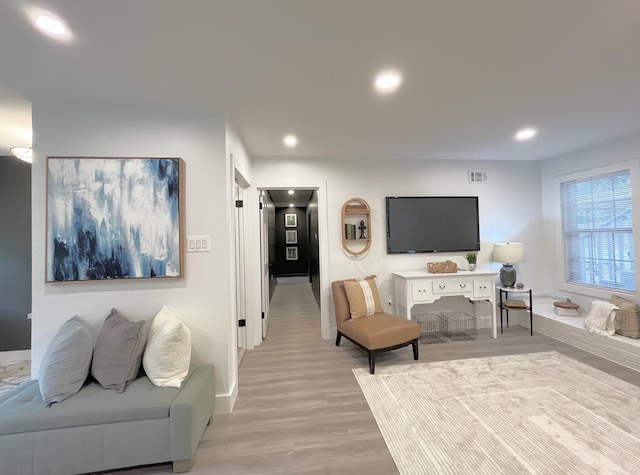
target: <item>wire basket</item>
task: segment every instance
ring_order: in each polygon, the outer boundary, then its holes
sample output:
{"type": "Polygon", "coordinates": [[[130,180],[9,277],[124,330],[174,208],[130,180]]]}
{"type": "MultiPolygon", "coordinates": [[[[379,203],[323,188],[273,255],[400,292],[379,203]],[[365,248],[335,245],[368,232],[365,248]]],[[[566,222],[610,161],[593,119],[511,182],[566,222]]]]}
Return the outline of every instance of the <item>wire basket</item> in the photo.
{"type": "Polygon", "coordinates": [[[421,331],[420,342],[423,343],[440,343],[445,342],[445,338],[442,327],[442,320],[439,314],[435,313],[429,313],[427,314],[422,314],[412,315],[412,319],[420,324],[421,331]]]}
{"type": "Polygon", "coordinates": [[[445,336],[453,340],[468,340],[475,339],[477,334],[475,317],[464,312],[441,312],[440,316],[442,323],[442,330],[445,336]]]}

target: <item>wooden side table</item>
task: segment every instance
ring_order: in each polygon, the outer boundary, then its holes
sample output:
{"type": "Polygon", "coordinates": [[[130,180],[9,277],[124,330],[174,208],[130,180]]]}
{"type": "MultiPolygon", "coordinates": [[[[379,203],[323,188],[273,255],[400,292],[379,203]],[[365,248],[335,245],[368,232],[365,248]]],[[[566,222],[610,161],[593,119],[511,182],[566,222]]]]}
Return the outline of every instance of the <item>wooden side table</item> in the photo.
{"type": "Polygon", "coordinates": [[[529,311],[530,323],[530,333],[533,337],[533,322],[532,299],[532,288],[522,288],[498,286],[499,296],[501,335],[503,332],[503,312],[506,311],[506,317],[507,329],[509,326],[509,310],[522,310],[529,311]],[[509,299],[509,294],[528,294],[529,300],[528,304],[522,300],[513,300],[509,299]]]}

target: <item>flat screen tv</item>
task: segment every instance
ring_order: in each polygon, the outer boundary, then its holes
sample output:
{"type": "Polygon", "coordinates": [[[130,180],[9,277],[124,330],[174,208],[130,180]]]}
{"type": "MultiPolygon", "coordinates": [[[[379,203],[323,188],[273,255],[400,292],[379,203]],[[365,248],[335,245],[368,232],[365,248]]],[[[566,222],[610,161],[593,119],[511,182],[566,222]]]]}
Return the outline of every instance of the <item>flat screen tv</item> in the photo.
{"type": "Polygon", "coordinates": [[[478,197],[470,196],[429,196],[427,197],[386,197],[386,218],[387,254],[478,251],[480,247],[478,197]]]}

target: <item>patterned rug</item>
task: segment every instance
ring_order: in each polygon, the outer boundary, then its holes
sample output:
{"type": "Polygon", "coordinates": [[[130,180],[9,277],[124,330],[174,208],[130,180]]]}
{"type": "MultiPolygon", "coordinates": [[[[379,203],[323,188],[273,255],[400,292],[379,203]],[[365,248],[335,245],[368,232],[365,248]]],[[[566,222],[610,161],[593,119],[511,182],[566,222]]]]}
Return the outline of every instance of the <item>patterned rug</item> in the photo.
{"type": "Polygon", "coordinates": [[[468,359],[376,368],[376,374],[371,376],[365,368],[353,370],[395,462],[401,474],[517,474],[526,473],[551,474],[640,474],[640,388],[556,352],[468,359]]]}
{"type": "Polygon", "coordinates": [[[0,394],[8,391],[14,388],[23,382],[31,379],[31,363],[29,359],[25,361],[18,361],[0,362],[0,394]]]}

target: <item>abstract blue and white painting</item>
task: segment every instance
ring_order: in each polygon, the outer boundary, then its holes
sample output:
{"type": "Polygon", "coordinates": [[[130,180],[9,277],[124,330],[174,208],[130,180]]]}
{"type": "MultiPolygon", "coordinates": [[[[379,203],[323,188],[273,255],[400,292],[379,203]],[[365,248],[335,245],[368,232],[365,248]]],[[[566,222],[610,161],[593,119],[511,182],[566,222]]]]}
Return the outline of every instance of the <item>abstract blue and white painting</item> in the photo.
{"type": "Polygon", "coordinates": [[[182,277],[182,255],[180,201],[181,158],[82,158],[48,157],[47,164],[47,236],[46,282],[142,278],[182,277]]]}

